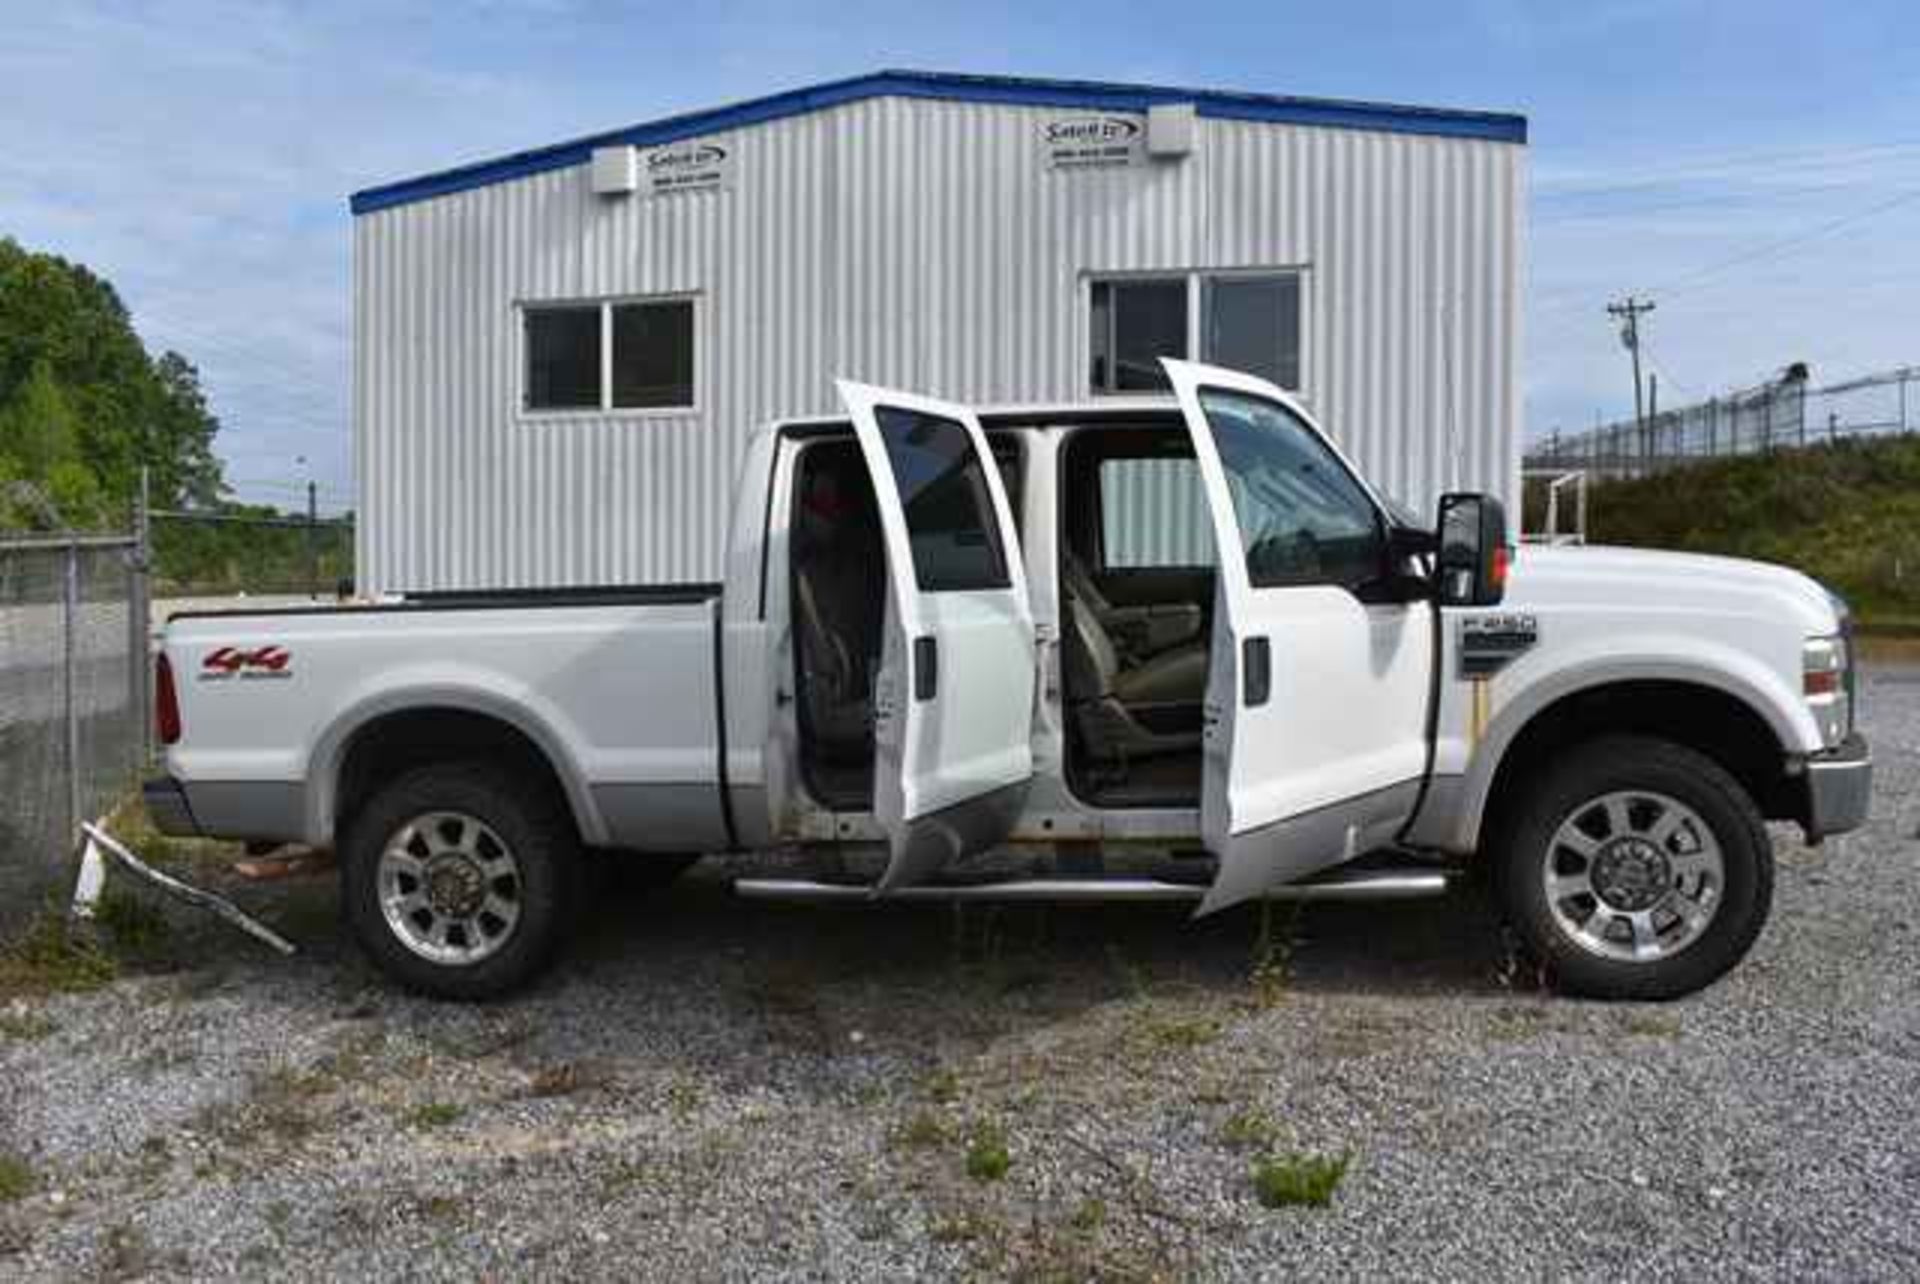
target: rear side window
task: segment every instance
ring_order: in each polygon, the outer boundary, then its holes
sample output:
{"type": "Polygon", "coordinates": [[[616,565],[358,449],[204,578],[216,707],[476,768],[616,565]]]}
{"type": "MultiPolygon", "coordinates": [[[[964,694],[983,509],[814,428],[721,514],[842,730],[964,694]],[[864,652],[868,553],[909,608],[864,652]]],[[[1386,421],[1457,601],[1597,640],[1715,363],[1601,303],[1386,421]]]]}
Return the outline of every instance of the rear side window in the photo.
{"type": "Polygon", "coordinates": [[[876,421],[903,504],[918,589],[930,592],[976,590],[1011,587],[983,467],[962,424],[956,421],[911,410],[883,406],[876,408],[876,421]]]}
{"type": "Polygon", "coordinates": [[[1196,460],[1190,456],[1174,458],[1117,457],[1100,461],[1101,539],[1105,570],[1212,567],[1215,559],[1211,516],[1196,460]]]}

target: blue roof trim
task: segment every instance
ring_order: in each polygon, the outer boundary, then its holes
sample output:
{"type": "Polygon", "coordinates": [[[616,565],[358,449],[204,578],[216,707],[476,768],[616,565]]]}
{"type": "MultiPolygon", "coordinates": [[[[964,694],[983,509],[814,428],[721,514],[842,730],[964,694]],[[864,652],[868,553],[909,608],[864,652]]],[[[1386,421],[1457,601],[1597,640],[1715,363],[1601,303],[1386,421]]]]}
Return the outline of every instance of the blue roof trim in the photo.
{"type": "Polygon", "coordinates": [[[622,144],[654,146],[780,119],[870,98],[889,96],[1072,109],[1142,111],[1159,102],[1190,102],[1205,117],[1527,143],[1527,120],[1519,115],[1301,97],[1097,82],[889,70],[784,92],[723,107],[673,116],[354,192],[349,206],[356,215],[588,162],[595,147],[622,144]]]}

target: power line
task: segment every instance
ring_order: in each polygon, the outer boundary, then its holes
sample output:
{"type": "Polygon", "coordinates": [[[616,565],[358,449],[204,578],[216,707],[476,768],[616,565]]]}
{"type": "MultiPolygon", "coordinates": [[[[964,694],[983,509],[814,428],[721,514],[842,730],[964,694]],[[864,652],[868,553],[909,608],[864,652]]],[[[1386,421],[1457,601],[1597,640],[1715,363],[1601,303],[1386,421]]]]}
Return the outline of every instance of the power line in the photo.
{"type": "Polygon", "coordinates": [[[1712,265],[1669,282],[1650,292],[1670,297],[1693,288],[1699,283],[1729,268],[1760,260],[1821,238],[1833,232],[1866,220],[1920,198],[1920,190],[1909,190],[1892,199],[1863,210],[1828,221],[1804,232],[1751,248],[1712,265]]]}

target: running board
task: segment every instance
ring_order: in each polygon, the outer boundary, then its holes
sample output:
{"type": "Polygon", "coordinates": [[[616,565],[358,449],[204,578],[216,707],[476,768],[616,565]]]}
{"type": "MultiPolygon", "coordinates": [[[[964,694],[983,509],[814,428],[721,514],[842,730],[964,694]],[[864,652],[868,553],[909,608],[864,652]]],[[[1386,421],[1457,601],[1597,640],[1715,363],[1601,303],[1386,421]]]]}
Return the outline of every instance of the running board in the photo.
{"type": "MultiPolygon", "coordinates": [[[[1082,879],[1039,878],[972,884],[939,884],[898,887],[882,896],[870,885],[821,882],[797,879],[750,878],[734,880],[733,892],[747,899],[811,902],[869,902],[875,900],[929,902],[1184,903],[1199,901],[1208,890],[1207,885],[1138,878],[1082,879]]],[[[1420,867],[1401,869],[1378,869],[1333,875],[1307,882],[1275,886],[1265,894],[1270,899],[1293,901],[1397,901],[1444,895],[1450,884],[1449,871],[1420,867]]]]}

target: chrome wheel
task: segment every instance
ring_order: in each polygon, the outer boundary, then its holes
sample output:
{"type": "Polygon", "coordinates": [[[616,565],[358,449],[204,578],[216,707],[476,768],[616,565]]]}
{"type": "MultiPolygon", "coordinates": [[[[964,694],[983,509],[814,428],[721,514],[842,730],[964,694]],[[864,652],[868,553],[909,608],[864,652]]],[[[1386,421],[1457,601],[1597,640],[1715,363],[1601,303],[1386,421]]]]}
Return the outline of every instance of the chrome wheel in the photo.
{"type": "Polygon", "coordinates": [[[487,824],[465,813],[443,811],[422,814],[396,828],[383,846],[377,869],[378,895],[383,917],[396,938],[415,954],[438,964],[470,965],[496,953],[511,936],[521,916],[523,886],[520,867],[510,847],[487,824]]]}
{"type": "Polygon", "coordinates": [[[1721,845],[1700,814],[1668,795],[1645,791],[1611,792],[1576,806],[1558,827],[1544,856],[1544,888],[1555,927],[1586,951],[1616,961],[1645,962],[1670,958],[1693,944],[1713,921],[1725,893],[1725,876],[1721,845]]]}

